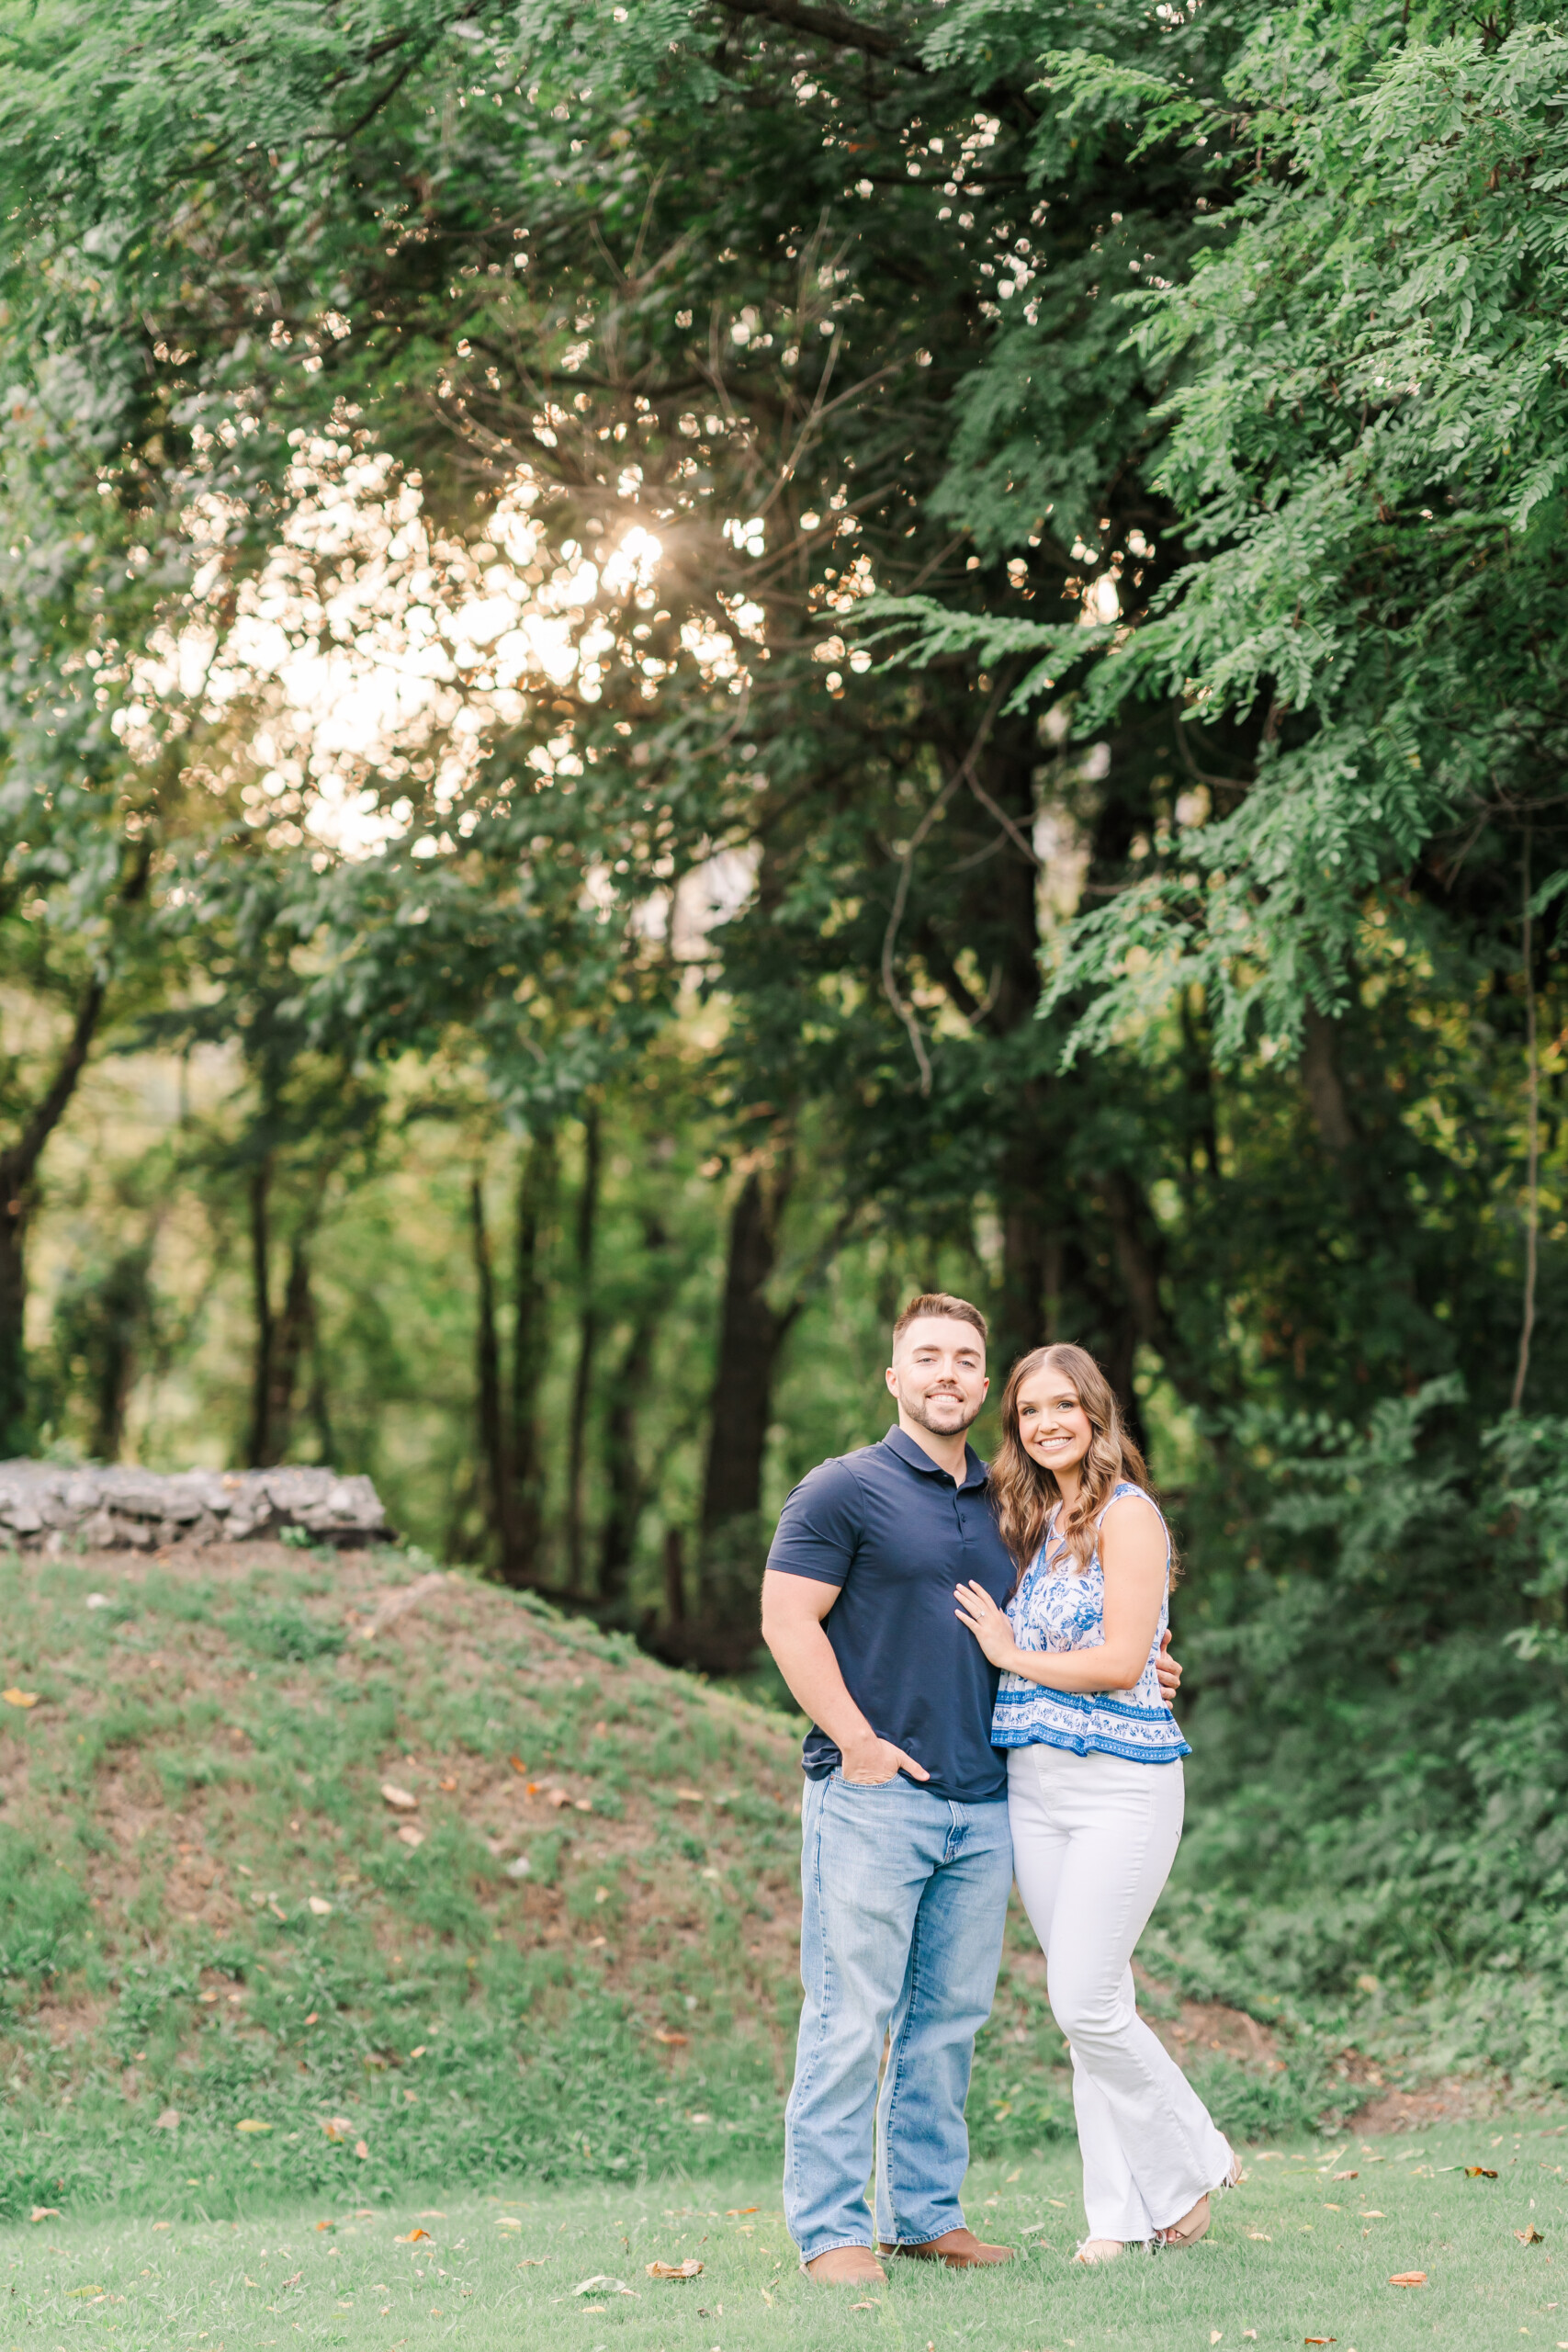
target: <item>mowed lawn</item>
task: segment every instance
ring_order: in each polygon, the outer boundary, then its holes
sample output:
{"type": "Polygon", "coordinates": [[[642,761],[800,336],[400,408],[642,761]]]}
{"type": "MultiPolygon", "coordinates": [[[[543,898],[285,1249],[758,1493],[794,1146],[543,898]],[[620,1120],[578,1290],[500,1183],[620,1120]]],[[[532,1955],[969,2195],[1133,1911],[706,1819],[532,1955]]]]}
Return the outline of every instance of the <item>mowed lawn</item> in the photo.
{"type": "Polygon", "coordinates": [[[273,2352],[307,2344],[405,2352],[453,2343],[491,2352],[769,2352],[769,2347],[877,2344],[926,2352],[975,2344],[997,2352],[1212,2352],[1213,2346],[1335,2345],[1337,2352],[1381,2352],[1438,2342],[1467,2348],[1568,2346],[1568,2128],[1535,2118],[1516,2128],[1447,2126],[1424,2137],[1249,2151],[1247,2182],[1222,2203],[1212,2239],[1188,2254],[1084,2273],[1067,2266],[1079,2222],[1074,2154],[976,2168],[968,2196],[973,2221],[1028,2251],[1003,2272],[956,2277],[910,2263],[869,2293],[814,2289],[802,2279],[782,2224],[776,2177],[749,2175],[570,2192],[420,2196],[381,2211],[309,2204],[236,2222],[55,2215],[4,2233],[0,2345],[22,2352],[96,2343],[154,2352],[273,2352]],[[704,2265],[689,2281],[651,2279],[649,2263],[704,2265]],[[1393,2276],[1416,2272],[1425,2285],[1393,2286],[1393,2276]]]}

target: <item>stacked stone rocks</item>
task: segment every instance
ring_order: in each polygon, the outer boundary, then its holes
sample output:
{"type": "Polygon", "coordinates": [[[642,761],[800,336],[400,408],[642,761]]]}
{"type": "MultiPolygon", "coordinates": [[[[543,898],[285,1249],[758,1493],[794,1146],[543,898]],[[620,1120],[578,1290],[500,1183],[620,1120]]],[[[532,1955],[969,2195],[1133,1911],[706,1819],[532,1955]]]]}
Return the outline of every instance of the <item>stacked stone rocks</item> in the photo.
{"type": "Polygon", "coordinates": [[[231,1473],[200,1470],[164,1475],[118,1465],[80,1467],[17,1460],[0,1464],[0,1544],[55,1551],[130,1547],[141,1549],[279,1535],[285,1528],[301,1528],[317,1539],[345,1546],[387,1538],[390,1532],[372,1482],[366,1476],[342,1476],[328,1468],[286,1467],[231,1473]]]}

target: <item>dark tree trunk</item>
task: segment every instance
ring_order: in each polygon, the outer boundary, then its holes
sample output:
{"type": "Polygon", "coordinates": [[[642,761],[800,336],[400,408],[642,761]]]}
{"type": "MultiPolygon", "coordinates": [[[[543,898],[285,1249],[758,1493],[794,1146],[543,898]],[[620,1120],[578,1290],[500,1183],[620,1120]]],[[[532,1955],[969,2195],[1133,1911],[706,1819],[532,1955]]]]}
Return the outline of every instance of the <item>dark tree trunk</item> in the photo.
{"type": "MultiPolygon", "coordinates": [[[[1042,1342],[1060,1292],[1060,1274],[1052,1275],[1053,1216],[1063,1177],[1052,1118],[1052,1080],[1043,1072],[1021,1067],[1009,1086],[1013,1115],[998,1164],[998,1205],[1002,1232],[1002,1280],[991,1351],[993,1381],[999,1387],[1012,1362],[1042,1342]]],[[[988,872],[983,912],[996,962],[996,983],[985,1025],[993,1038],[1031,1046],[1036,1035],[1035,1012],[1040,990],[1038,867],[1023,847],[1033,836],[1038,747],[1032,724],[1012,719],[998,725],[984,757],[984,783],[987,796],[1014,829],[988,872]]]]}
{"type": "Polygon", "coordinates": [[[683,1627],[685,1620],[684,1567],[684,1542],[682,1529],[677,1524],[666,1527],[663,1544],[664,1604],[669,1625],[675,1629],[683,1627]]]}
{"type": "Polygon", "coordinates": [[[20,1456],[29,1450],[30,1430],[24,1332],[26,1304],[26,1275],[24,1248],[27,1204],[25,1193],[8,1192],[0,1202],[0,1457],[20,1456]]]}
{"type": "Polygon", "coordinates": [[[701,1521],[704,1539],[711,1539],[729,1521],[756,1515],[761,1504],[761,1478],[777,1355],[793,1314],[776,1314],[765,1293],[777,1263],[781,1223],[792,1183],[792,1168],[786,1156],[772,1172],[754,1169],[745,1179],[732,1212],[701,1521]]]}
{"type": "Polygon", "coordinates": [[[548,1263],[559,1171],[554,1132],[545,1130],[530,1139],[519,1178],[513,1285],[514,1304],[510,1445],[512,1487],[511,1541],[502,1563],[503,1579],[516,1587],[544,1583],[544,1456],[538,1401],[548,1355],[548,1263]]]}
{"type": "MultiPolygon", "coordinates": [[[[644,1499],[644,1485],[637,1455],[637,1410],[648,1379],[658,1327],[660,1301],[650,1297],[639,1311],[615,1377],[605,1428],[605,1470],[606,1510],[601,1534],[597,1591],[603,1602],[617,1604],[624,1602],[644,1499]]],[[[646,1246],[650,1256],[663,1250],[665,1238],[656,1226],[649,1225],[646,1246]]]]}
{"type": "Polygon", "coordinates": [[[308,1244],[304,1236],[296,1236],[290,1245],[288,1274],[281,1315],[270,1320],[265,1447],[253,1453],[254,1466],[267,1466],[283,1461],[290,1449],[295,1403],[303,1362],[314,1338],[314,1315],[308,1244]]]}
{"type": "Polygon", "coordinates": [[[587,1425],[598,1332],[598,1316],[593,1280],[601,1153],[601,1133],[598,1108],[590,1105],[584,1115],[584,1154],[576,1219],[576,1269],[579,1290],[578,1351],[571,1394],[568,1439],[567,1518],[567,1561],[570,1590],[575,1595],[582,1593],[585,1538],[587,1425]]]}
{"type": "Polygon", "coordinates": [[[245,1458],[250,1466],[263,1466],[274,1459],[271,1448],[271,1421],[274,1324],[270,1288],[270,1189],[272,1170],[270,1154],[261,1159],[253,1172],[249,1191],[249,1214],[254,1332],[254,1351],[251,1418],[245,1458]]]}
{"type": "MultiPolygon", "coordinates": [[[[93,980],[83,994],[70,1037],[47,1090],[25,1120],[17,1140],[0,1153],[0,1457],[26,1453],[31,1439],[25,1334],[26,1298],[26,1230],[37,1166],[45,1146],[74,1093],[102,1013],[107,990],[101,979],[93,980]]],[[[138,869],[144,882],[145,859],[138,869]]]]}
{"type": "Polygon", "coordinates": [[[509,1555],[509,1503],[511,1487],[504,1431],[493,1272],[484,1204],[482,1181],[477,1170],[470,1179],[470,1227],[477,1289],[476,1351],[476,1401],[479,1443],[483,1468],[483,1489],[491,1540],[497,1560],[504,1564],[509,1555]]]}
{"type": "Polygon", "coordinates": [[[310,1363],[310,1380],[308,1408],[317,1444],[319,1460],[324,1465],[336,1462],[337,1451],[331,1418],[326,1360],[319,1323],[316,1319],[312,1305],[310,1363]]]}
{"type": "Polygon", "coordinates": [[[694,1612],[688,1616],[683,1543],[678,1527],[665,1532],[665,1623],[643,1635],[657,1655],[716,1673],[743,1671],[757,1651],[760,1579],[765,1554],[765,1533],[761,1520],[761,1485],[773,1384],[780,1351],[803,1302],[775,1311],[766,1294],[778,1261],[781,1224],[793,1182],[793,1160],[785,1145],[772,1170],[751,1169],[743,1181],[731,1211],[717,1361],[710,1402],[710,1434],[704,1487],[694,1612]]]}
{"type": "Polygon", "coordinates": [[[88,1449],[94,1459],[107,1463],[118,1462],[122,1450],[126,1415],[138,1366],[139,1345],[151,1325],[149,1271],[151,1243],[126,1250],[112,1261],[99,1287],[96,1301],[96,1329],[91,1387],[93,1416],[88,1449]]]}

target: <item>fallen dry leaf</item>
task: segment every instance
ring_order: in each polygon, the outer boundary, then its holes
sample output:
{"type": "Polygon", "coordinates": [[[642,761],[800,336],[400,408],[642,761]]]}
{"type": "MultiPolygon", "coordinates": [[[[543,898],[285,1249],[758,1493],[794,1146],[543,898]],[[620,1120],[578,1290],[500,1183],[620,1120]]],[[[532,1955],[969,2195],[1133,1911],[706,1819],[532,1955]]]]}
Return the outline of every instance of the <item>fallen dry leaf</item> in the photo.
{"type": "Polygon", "coordinates": [[[1211,2346],[1219,2344],[1222,2340],[1222,2330],[1213,2329],[1210,2333],[1210,2339],[1211,2346]]]}
{"type": "Polygon", "coordinates": [[[333,1907],[331,1902],[318,1895],[312,1895],[309,1898],[308,1906],[313,1915],[323,1917],[331,1915],[333,1907]]]}
{"type": "Polygon", "coordinates": [[[657,2260],[646,2265],[646,2274],[651,2278],[662,2280],[693,2278],[702,2274],[705,2265],[695,2257],[688,2257],[678,2265],[671,2265],[657,2260]]]}
{"type": "Polygon", "coordinates": [[[172,2223],[166,2221],[158,2221],[152,2225],[155,2231],[165,2231],[172,2228],[172,2223]]]}
{"type": "Polygon", "coordinates": [[[362,2138],[355,2143],[354,2152],[355,2157],[361,2160],[367,2160],[370,2153],[367,2142],[362,2138]]]}
{"type": "Polygon", "coordinates": [[[1413,2271],[1403,2274],[1397,2274],[1391,2277],[1389,2284],[1404,2289],[1424,2287],[1427,2282],[1427,2273],[1420,2271],[1413,2271]]]}
{"type": "Polygon", "coordinates": [[[405,1824],[397,1830],[396,1834],[397,1839],[411,1849],[416,1849],[423,1844],[424,1832],[411,1824],[405,1824]]]}
{"type": "Polygon", "coordinates": [[[851,2306],[852,2310],[863,2311],[874,2311],[877,2306],[871,2301],[863,2301],[851,2306]]]}
{"type": "Polygon", "coordinates": [[[760,2208],[756,2206],[741,2209],[727,2209],[726,2218],[745,2218],[759,2211],[760,2208]]]}
{"type": "Polygon", "coordinates": [[[1332,2177],[1336,2183],[1359,2178],[1359,2172],[1355,2170],[1348,2170],[1335,2173],[1332,2177]]]}
{"type": "Polygon", "coordinates": [[[1305,2346],[1328,2346],[1337,2343],[1337,2339],[1334,2337],[1309,2336],[1303,2339],[1305,2346]]]}
{"type": "Polygon", "coordinates": [[[316,2232],[334,2231],[337,2226],[335,2220],[328,2219],[318,2222],[315,2225],[316,2232]]]}
{"type": "Polygon", "coordinates": [[[36,2224],[48,2218],[62,2218],[61,2209],[35,2206],[30,2211],[29,2220],[36,2224]]]}
{"type": "Polygon", "coordinates": [[[655,2030],[651,2037],[656,2042],[668,2047],[683,2047],[688,2045],[689,2038],[686,2034],[676,2030],[655,2030]]]}
{"type": "Polygon", "coordinates": [[[401,2244],[412,2244],[430,2238],[431,2233],[423,2228],[416,2226],[408,2233],[398,2235],[394,2242],[401,2244]]]}
{"type": "Polygon", "coordinates": [[[269,2133],[273,2128],[270,2123],[254,2119],[247,2119],[238,2121],[235,2127],[238,2132],[243,2133],[269,2133]]]}
{"type": "Polygon", "coordinates": [[[678,1786],[673,1792],[678,1802],[703,1804],[706,1801],[703,1792],[691,1788],[678,1786]]]}
{"type": "Polygon", "coordinates": [[[416,1795],[389,1781],[381,1783],[380,1792],[386,1804],[395,1811],[409,1812],[417,1809],[419,1801],[416,1795]]]}
{"type": "Polygon", "coordinates": [[[438,1783],[441,1792],[449,1793],[457,1791],[458,1784],[457,1779],[448,1777],[441,1780],[438,1783]]]}
{"type": "Polygon", "coordinates": [[[22,1709],[30,1709],[38,1703],[39,1694],[12,1686],[0,1694],[6,1704],[22,1709]]]}
{"type": "Polygon", "coordinates": [[[571,1801],[568,1791],[556,1786],[547,1792],[547,1801],[555,1809],[560,1809],[569,1805],[571,1801]]]}
{"type": "Polygon", "coordinates": [[[510,1765],[514,1771],[522,1777],[526,1778],[528,1769],[520,1758],[513,1753],[509,1758],[510,1765]]]}
{"type": "Polygon", "coordinates": [[[1367,2220],[1387,2217],[1380,2209],[1368,2209],[1359,2212],[1359,2217],[1367,2220]]]}
{"type": "Polygon", "coordinates": [[[1544,2242],[1542,2234],[1532,2222],[1525,2230],[1517,2230],[1513,2233],[1517,2240],[1526,2245],[1544,2242]]]}
{"type": "Polygon", "coordinates": [[[178,2127],[180,2120],[179,2111],[172,2107],[168,2107],[162,2111],[156,2120],[155,2128],[162,2130],[173,2130],[178,2127]]]}
{"type": "Polygon", "coordinates": [[[1252,2328],[1241,2331],[1244,2340],[1258,2341],[1258,2330],[1252,2328]]]}
{"type": "Polygon", "coordinates": [[[340,2142],[345,2138],[352,2127],[351,2119],[339,2117],[322,2120],[321,2128],[330,2141],[340,2142]]]}
{"type": "Polygon", "coordinates": [[[415,2218],[422,2221],[433,2218],[447,2219],[446,2211],[443,2209],[423,2209],[415,2218]]]}
{"type": "Polygon", "coordinates": [[[550,2257],[525,2257],[515,2266],[519,2268],[533,2267],[543,2267],[550,2257]]]}
{"type": "Polygon", "coordinates": [[[574,2296],[594,2291],[614,2291],[624,2296],[635,2296],[633,2291],[620,2279],[608,2274],[594,2274],[576,2286],[571,2291],[574,2296]]]}
{"type": "Polygon", "coordinates": [[[197,1998],[200,2003],[208,2005],[215,2005],[220,1996],[215,1990],[205,1990],[198,1993],[197,1998]]]}
{"type": "Polygon", "coordinates": [[[1472,2178],[1482,2177],[1489,2179],[1495,2179],[1499,2177],[1496,2169],[1477,2165],[1468,2165],[1463,2168],[1466,2177],[1472,2178]]]}

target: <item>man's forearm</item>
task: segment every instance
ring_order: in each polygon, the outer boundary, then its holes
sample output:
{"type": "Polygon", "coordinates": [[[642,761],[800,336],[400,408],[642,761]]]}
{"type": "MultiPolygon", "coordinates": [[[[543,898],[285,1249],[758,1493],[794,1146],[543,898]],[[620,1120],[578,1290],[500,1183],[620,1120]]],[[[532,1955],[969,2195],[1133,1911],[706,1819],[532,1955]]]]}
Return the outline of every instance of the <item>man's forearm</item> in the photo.
{"type": "Polygon", "coordinates": [[[780,1625],[763,1624],[765,1641],[791,1692],[803,1712],[843,1751],[876,1736],[847,1690],[834,1651],[820,1623],[780,1625]]]}

